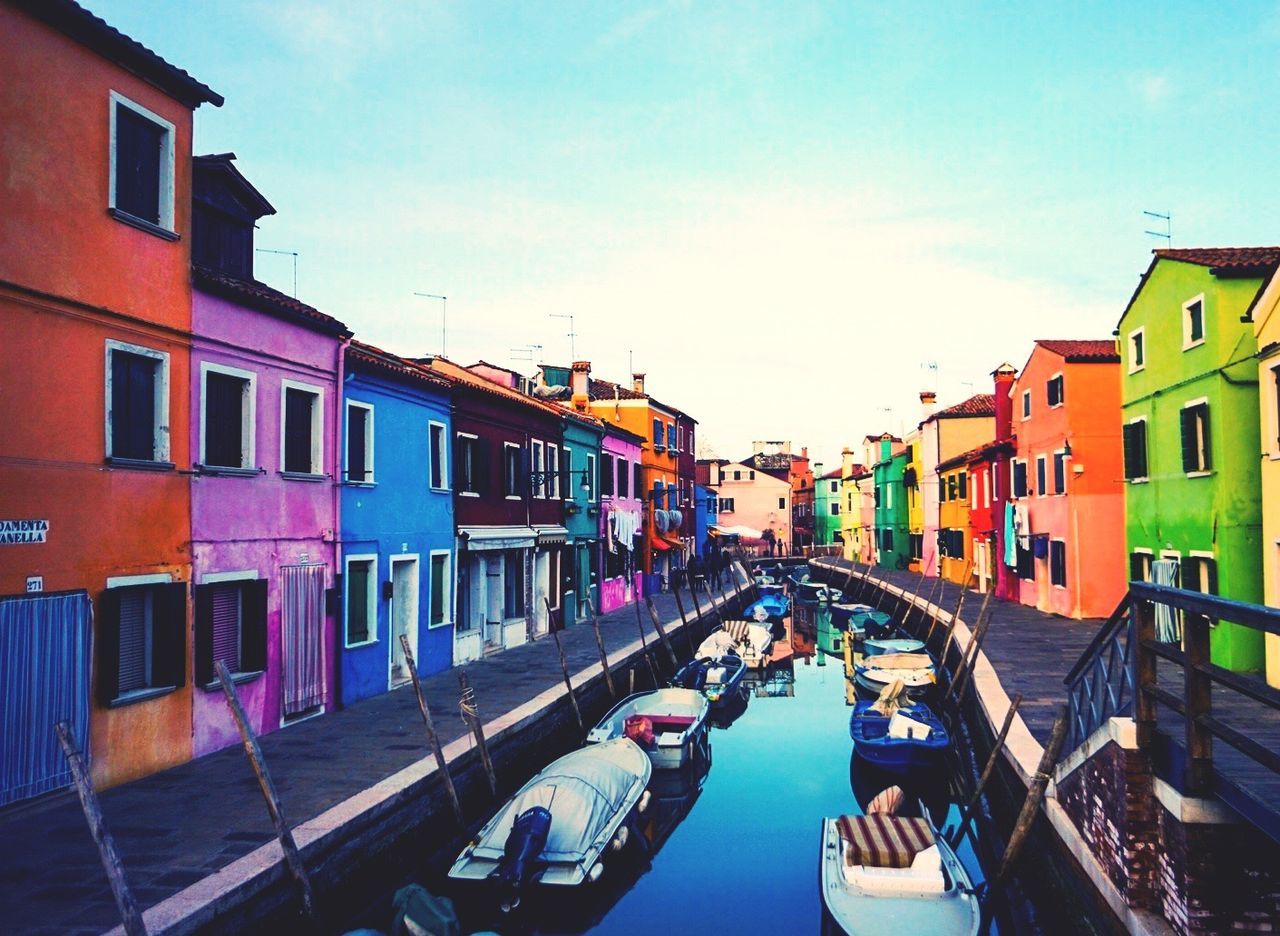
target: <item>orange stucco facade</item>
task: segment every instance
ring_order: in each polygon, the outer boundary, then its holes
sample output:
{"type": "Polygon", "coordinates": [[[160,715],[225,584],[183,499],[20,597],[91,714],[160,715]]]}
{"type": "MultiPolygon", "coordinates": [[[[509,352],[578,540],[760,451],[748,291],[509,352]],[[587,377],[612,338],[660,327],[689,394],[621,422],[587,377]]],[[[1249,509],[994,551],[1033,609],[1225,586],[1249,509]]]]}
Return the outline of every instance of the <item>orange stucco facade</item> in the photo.
{"type": "MultiPolygon", "coordinates": [[[[48,520],[47,542],[0,546],[0,595],[23,594],[29,577],[40,577],[44,591],[86,590],[95,604],[94,627],[100,628],[102,591],[127,576],[189,582],[190,501],[188,480],[180,471],[190,467],[190,164],[193,103],[182,103],[140,76],[23,12],[0,5],[0,33],[7,37],[0,67],[0,244],[0,394],[21,389],[25,405],[9,408],[0,425],[0,517],[48,520]],[[173,125],[171,237],[122,222],[108,213],[113,92],[173,125]],[[159,382],[162,394],[157,412],[157,464],[146,468],[113,466],[107,456],[107,354],[110,341],[168,358],[159,382]]],[[[108,708],[92,694],[88,742],[94,781],[107,787],[189,759],[191,751],[190,629],[184,685],[152,698],[108,708]]],[[[95,654],[102,640],[94,630],[95,654]]]]}

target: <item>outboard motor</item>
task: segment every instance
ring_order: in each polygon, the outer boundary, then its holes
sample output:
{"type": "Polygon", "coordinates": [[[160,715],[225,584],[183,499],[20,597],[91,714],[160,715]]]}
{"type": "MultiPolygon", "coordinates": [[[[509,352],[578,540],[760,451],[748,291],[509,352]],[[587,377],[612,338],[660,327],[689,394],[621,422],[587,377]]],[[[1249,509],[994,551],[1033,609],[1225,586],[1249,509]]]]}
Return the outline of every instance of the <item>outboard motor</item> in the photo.
{"type": "Polygon", "coordinates": [[[896,626],[891,619],[880,624],[870,617],[864,622],[864,632],[866,636],[875,639],[885,639],[890,637],[896,632],[896,626]]]}
{"type": "Polygon", "coordinates": [[[505,913],[519,904],[521,890],[539,869],[538,857],[546,846],[553,816],[544,806],[534,806],[520,814],[515,821],[504,847],[504,854],[492,876],[497,880],[503,893],[501,905],[505,913]]]}

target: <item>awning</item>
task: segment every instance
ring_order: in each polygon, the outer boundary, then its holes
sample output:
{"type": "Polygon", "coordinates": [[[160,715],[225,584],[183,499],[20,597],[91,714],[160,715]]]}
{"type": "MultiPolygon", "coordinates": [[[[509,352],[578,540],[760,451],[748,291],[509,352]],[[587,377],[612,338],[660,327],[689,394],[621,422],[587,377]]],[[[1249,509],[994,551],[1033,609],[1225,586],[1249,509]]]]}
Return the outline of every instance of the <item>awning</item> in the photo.
{"type": "Polygon", "coordinates": [[[715,526],[708,529],[716,531],[716,535],[736,535],[753,539],[757,539],[762,538],[762,532],[753,528],[739,525],[740,526],[715,526]]]}
{"type": "Polygon", "coordinates": [[[654,539],[651,544],[653,549],[660,552],[669,550],[673,548],[672,544],[664,540],[658,539],[654,539]]]}
{"type": "Polygon", "coordinates": [[[534,525],[537,545],[565,544],[569,534],[565,527],[557,525],[534,525]]]}
{"type": "Polygon", "coordinates": [[[530,548],[534,546],[537,533],[531,526],[477,526],[475,527],[459,527],[458,536],[464,546],[472,551],[530,548]]]}

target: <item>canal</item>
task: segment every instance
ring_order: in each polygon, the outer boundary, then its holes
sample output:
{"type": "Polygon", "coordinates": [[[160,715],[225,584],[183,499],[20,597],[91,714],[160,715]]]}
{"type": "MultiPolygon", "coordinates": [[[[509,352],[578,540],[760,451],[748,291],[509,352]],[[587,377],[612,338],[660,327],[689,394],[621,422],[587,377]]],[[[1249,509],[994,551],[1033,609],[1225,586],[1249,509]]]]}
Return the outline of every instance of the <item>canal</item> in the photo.
{"type": "MultiPolygon", "coordinates": [[[[743,933],[817,933],[824,927],[818,863],[821,818],[854,812],[893,780],[872,774],[852,754],[840,630],[832,627],[827,610],[801,605],[780,629],[770,666],[745,686],[740,702],[710,731],[709,755],[682,772],[654,772],[652,784],[653,802],[641,823],[642,841],[628,843],[621,856],[611,858],[600,881],[576,888],[534,888],[511,914],[501,914],[487,887],[451,881],[445,875],[460,843],[455,840],[396,877],[399,883],[415,881],[453,900],[465,934],[490,930],[506,934],[578,933],[633,934],[708,932],[743,933]]],[[[952,778],[940,777],[930,789],[911,791],[925,796],[935,822],[958,823],[952,778]]],[[[387,931],[393,887],[387,887],[342,927],[366,926],[387,931]]],[[[522,782],[573,744],[570,739],[544,750],[516,782],[522,782]]],[[[958,850],[976,884],[985,878],[970,841],[958,850]]]]}

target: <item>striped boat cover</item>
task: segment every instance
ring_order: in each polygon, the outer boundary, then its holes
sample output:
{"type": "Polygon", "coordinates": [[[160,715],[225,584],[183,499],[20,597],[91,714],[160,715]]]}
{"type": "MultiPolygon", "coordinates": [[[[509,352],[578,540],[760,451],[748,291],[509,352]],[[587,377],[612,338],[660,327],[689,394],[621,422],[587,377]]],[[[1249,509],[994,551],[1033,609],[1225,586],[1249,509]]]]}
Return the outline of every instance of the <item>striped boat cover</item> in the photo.
{"type": "Polygon", "coordinates": [[[736,642],[741,643],[745,641],[750,630],[748,630],[750,622],[743,620],[732,620],[724,622],[723,628],[736,642]]]}
{"type": "Polygon", "coordinates": [[[916,854],[934,844],[935,839],[927,820],[923,818],[910,818],[876,814],[864,816],[842,816],[836,821],[839,832],[846,845],[845,861],[848,866],[888,868],[905,868],[910,866],[916,854]]]}

